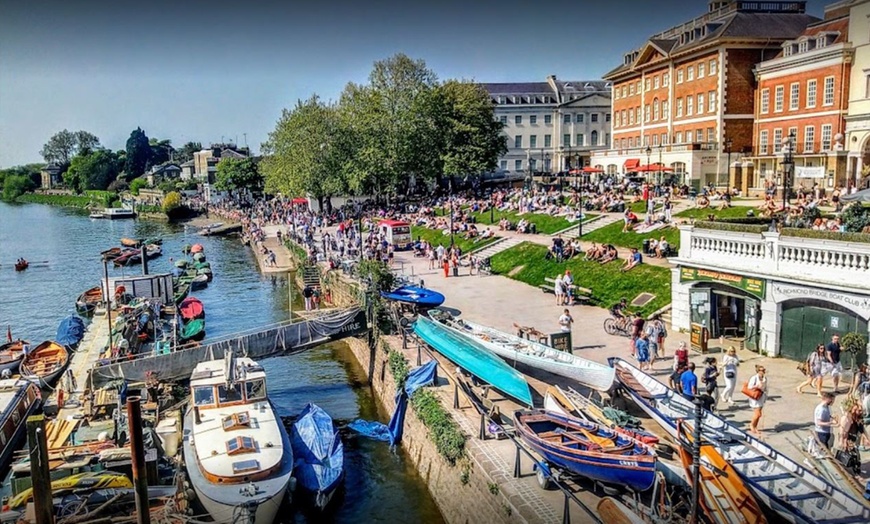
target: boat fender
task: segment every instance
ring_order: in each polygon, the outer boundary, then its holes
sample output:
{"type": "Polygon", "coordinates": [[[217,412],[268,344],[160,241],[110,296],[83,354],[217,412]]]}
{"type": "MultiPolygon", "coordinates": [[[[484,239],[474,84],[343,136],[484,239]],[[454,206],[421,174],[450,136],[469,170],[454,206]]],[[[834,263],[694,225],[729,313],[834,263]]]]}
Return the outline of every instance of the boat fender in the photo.
{"type": "Polygon", "coordinates": [[[184,495],[187,501],[188,500],[195,500],[196,496],[195,491],[191,489],[188,489],[184,491],[184,495]]]}

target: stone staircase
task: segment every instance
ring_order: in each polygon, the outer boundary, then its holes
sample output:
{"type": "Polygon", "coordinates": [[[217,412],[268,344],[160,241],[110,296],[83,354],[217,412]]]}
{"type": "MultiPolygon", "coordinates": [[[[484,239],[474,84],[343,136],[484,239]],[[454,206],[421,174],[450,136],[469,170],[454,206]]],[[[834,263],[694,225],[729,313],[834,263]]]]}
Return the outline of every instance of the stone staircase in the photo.
{"type": "Polygon", "coordinates": [[[489,258],[521,243],[526,240],[516,237],[505,237],[478,250],[469,253],[479,258],[489,258]]]}
{"type": "Polygon", "coordinates": [[[321,286],[320,275],[319,269],[315,266],[306,266],[308,265],[302,267],[302,279],[305,286],[309,286],[313,288],[321,286]]]}
{"type": "Polygon", "coordinates": [[[584,224],[583,233],[585,235],[591,232],[602,228],[623,220],[622,214],[618,213],[609,213],[588,224],[584,224]]]}

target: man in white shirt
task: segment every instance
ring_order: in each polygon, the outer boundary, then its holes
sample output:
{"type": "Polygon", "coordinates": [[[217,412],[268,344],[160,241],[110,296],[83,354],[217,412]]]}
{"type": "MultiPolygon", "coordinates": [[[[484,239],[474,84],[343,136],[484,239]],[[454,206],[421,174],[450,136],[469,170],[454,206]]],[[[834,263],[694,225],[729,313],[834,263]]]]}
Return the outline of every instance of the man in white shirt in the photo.
{"type": "Polygon", "coordinates": [[[570,314],[569,309],[564,309],[563,314],[559,318],[559,322],[562,333],[569,333],[572,331],[572,327],[574,320],[570,314]]]}

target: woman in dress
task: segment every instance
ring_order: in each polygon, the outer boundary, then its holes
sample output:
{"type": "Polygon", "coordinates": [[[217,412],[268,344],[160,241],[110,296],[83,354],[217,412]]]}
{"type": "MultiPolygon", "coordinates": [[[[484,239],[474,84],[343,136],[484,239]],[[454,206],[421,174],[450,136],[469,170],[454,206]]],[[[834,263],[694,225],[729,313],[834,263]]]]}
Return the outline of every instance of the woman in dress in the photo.
{"type": "Polygon", "coordinates": [[[826,360],[824,344],[819,344],[813,353],[809,355],[806,362],[807,366],[807,379],[796,388],[796,392],[800,394],[805,386],[811,386],[815,383],[818,398],[821,398],[821,392],[823,380],[823,366],[826,360]]]}
{"type": "Polygon", "coordinates": [[[739,365],[739,360],[736,354],[736,348],[730,347],[722,359],[721,366],[724,372],[725,386],[721,398],[722,402],[726,402],[730,405],[734,405],[733,396],[737,382],[737,368],[739,365]]]}
{"type": "Polygon", "coordinates": [[[751,377],[748,383],[748,389],[753,390],[760,390],[761,394],[757,399],[749,398],[750,407],[753,408],[753,415],[750,424],[750,433],[757,437],[761,437],[758,425],[762,417],[762,411],[767,398],[768,384],[766,377],[766,369],[760,365],[756,365],[756,374],[751,377]]]}

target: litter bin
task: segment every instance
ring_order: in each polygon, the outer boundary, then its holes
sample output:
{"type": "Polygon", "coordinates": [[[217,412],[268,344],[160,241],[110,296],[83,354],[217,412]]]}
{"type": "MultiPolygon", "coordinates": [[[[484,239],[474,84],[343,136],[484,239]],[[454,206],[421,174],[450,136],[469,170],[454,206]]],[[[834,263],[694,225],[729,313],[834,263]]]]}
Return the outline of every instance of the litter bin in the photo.
{"type": "Polygon", "coordinates": [[[647,255],[650,254],[650,239],[644,239],[642,243],[642,250],[643,254],[647,255]]]}
{"type": "Polygon", "coordinates": [[[530,223],[532,224],[529,224],[529,231],[531,234],[535,234],[537,233],[537,229],[535,224],[534,223],[530,223]]]}

